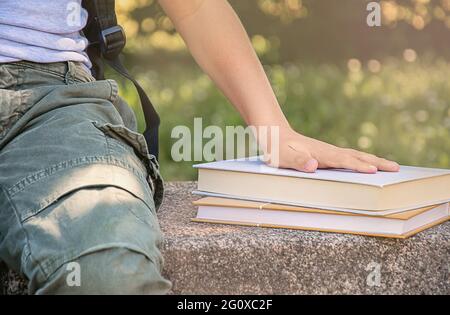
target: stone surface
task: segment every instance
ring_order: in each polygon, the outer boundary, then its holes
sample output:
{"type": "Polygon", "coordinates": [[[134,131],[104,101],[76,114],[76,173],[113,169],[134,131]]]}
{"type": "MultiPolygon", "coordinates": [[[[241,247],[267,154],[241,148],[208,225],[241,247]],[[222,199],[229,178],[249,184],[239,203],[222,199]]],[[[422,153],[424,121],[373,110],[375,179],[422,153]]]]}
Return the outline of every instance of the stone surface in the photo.
{"type": "Polygon", "coordinates": [[[0,295],[23,295],[27,294],[27,282],[12,271],[6,269],[6,266],[2,265],[0,267],[0,295]]]}
{"type": "MultiPolygon", "coordinates": [[[[164,274],[173,282],[173,293],[178,294],[393,294],[450,294],[450,222],[434,227],[406,240],[390,239],[317,232],[196,223],[189,220],[196,215],[196,208],[190,203],[197,198],[190,193],[196,187],[195,183],[183,182],[166,183],[166,195],[164,204],[159,213],[160,224],[165,235],[165,239],[162,250],[165,258],[164,274]]],[[[0,281],[5,284],[3,291],[9,294],[18,294],[24,291],[24,282],[11,272],[6,272],[0,281]]]]}

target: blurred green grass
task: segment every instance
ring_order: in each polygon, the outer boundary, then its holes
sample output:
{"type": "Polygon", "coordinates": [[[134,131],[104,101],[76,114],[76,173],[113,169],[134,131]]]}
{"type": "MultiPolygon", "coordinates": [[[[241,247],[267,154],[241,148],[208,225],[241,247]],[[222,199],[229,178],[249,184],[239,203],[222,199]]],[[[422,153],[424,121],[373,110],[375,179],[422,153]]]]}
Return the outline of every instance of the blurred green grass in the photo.
{"type": "MultiPolygon", "coordinates": [[[[450,70],[450,62],[429,56],[410,62],[400,59],[388,58],[369,67],[356,60],[341,65],[327,64],[316,65],[291,63],[265,67],[284,112],[295,129],[304,134],[336,145],[356,148],[395,160],[402,164],[446,168],[450,168],[450,81],[448,77],[450,70]]],[[[228,125],[243,125],[243,121],[206,75],[195,66],[174,64],[159,71],[147,71],[138,78],[149,93],[162,119],[160,135],[160,162],[163,176],[167,180],[196,180],[196,171],[191,167],[194,162],[173,162],[170,156],[171,146],[176,140],[170,137],[172,128],[178,125],[192,126],[194,117],[203,117],[203,126],[212,124],[224,127],[228,125]]],[[[135,90],[130,84],[120,81],[121,93],[137,113],[140,129],[145,126],[135,90]]]]}

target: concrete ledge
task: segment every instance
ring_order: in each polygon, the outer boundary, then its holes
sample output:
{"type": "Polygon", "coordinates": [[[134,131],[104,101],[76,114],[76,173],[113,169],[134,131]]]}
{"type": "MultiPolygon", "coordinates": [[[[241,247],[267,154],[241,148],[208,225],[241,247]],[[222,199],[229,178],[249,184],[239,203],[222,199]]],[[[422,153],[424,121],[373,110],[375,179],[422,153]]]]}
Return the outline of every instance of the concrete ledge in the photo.
{"type": "MultiPolygon", "coordinates": [[[[190,204],[197,197],[190,194],[197,184],[190,182],[174,182],[166,184],[166,195],[165,202],[159,213],[160,224],[165,236],[165,241],[162,249],[165,260],[164,274],[173,282],[173,293],[178,294],[379,294],[450,294],[450,221],[406,240],[388,239],[327,233],[194,223],[189,220],[196,215],[196,208],[190,204]],[[377,285],[377,269],[379,269],[379,285],[377,285]]],[[[27,284],[10,271],[2,274],[3,292],[7,294],[23,294],[27,284]]]]}

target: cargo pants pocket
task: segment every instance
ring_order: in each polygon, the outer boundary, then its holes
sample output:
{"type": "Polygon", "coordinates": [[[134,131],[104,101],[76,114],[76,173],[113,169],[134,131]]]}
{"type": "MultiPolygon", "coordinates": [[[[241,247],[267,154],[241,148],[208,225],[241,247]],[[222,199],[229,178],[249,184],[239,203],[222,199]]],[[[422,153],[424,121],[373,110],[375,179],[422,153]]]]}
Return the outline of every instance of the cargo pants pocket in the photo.
{"type": "Polygon", "coordinates": [[[159,169],[159,165],[155,156],[149,153],[148,147],[144,137],[142,134],[135,132],[122,125],[116,125],[109,123],[101,123],[94,120],[93,124],[104,133],[107,138],[117,141],[129,149],[130,146],[133,150],[135,155],[144,166],[147,172],[146,176],[146,180],[150,186],[155,204],[156,210],[158,210],[163,200],[164,191],[163,182],[159,169]]]}

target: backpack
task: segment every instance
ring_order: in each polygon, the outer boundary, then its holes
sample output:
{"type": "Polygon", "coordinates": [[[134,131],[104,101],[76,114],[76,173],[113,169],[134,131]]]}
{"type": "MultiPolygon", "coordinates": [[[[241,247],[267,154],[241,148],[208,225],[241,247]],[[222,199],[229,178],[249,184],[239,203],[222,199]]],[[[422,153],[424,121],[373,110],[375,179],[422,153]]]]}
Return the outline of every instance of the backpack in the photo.
{"type": "Polygon", "coordinates": [[[82,0],[82,5],[88,12],[88,20],[83,32],[89,43],[87,50],[88,55],[92,63],[92,74],[98,80],[104,80],[104,68],[105,62],[120,74],[131,81],[135,86],[139,96],[141,105],[143,110],[146,128],[143,134],[150,152],[158,159],[159,147],[158,134],[160,119],[151,101],[143,89],[139,84],[129,73],[122,63],[119,57],[126,43],[126,37],[123,28],[117,23],[117,19],[115,11],[115,0],[82,0]]]}

